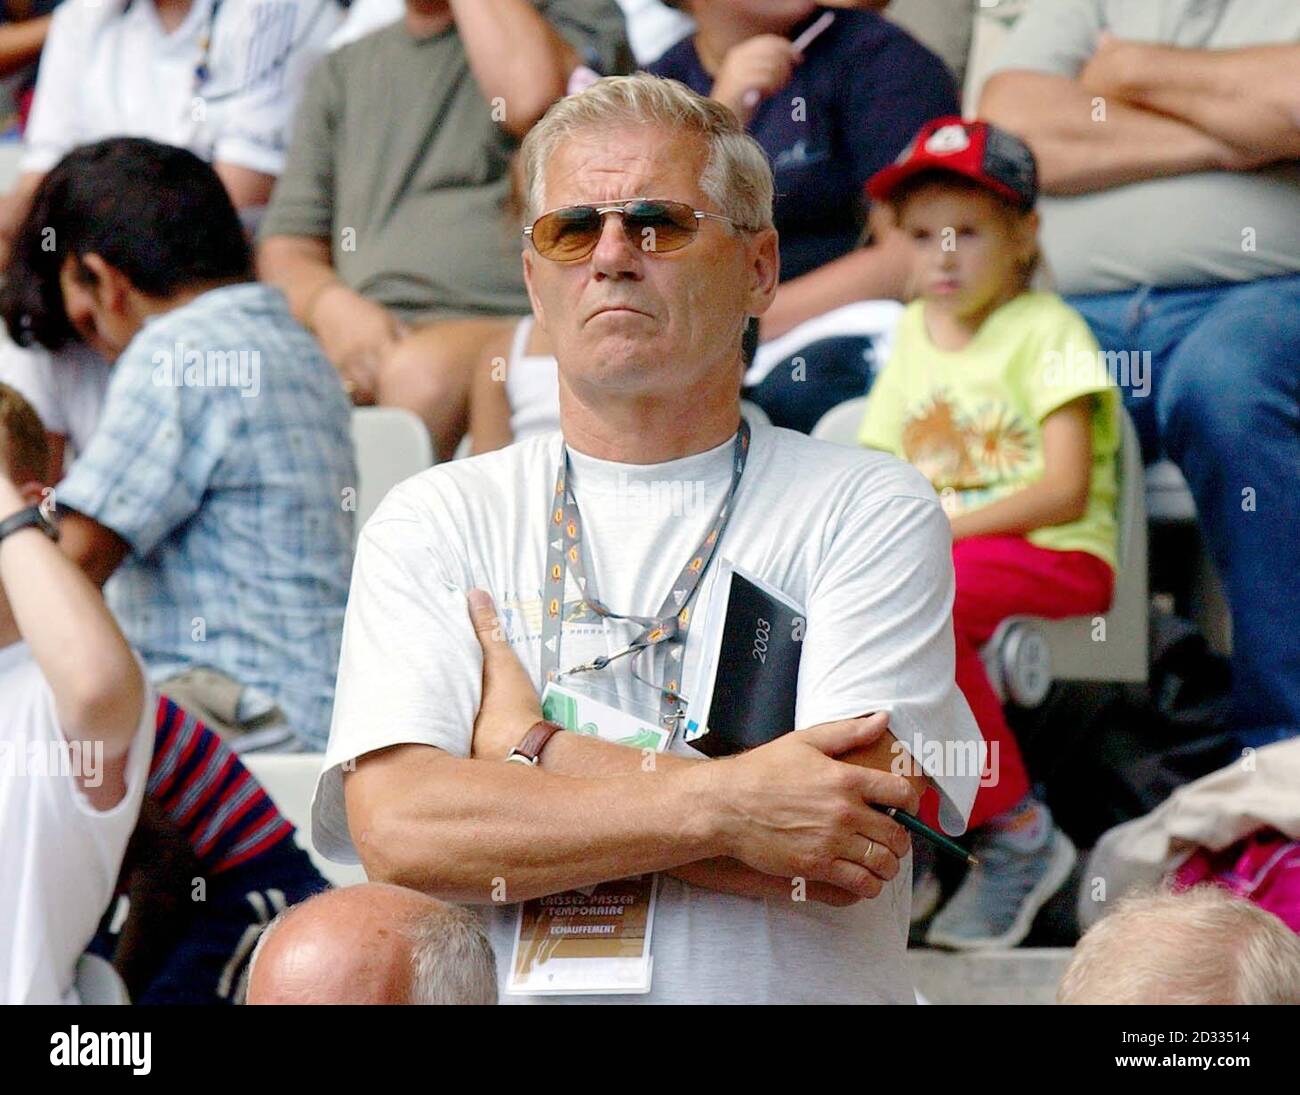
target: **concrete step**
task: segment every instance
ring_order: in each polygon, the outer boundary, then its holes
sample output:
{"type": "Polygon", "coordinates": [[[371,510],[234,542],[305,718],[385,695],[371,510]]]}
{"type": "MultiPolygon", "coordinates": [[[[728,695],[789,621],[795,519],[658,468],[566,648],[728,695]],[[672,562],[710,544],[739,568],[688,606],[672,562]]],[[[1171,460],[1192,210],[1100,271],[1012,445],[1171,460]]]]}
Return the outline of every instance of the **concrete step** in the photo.
{"type": "Polygon", "coordinates": [[[1054,1004],[1058,984],[1073,953],[1069,948],[1027,948],[1009,951],[984,953],[958,953],[918,947],[908,951],[909,964],[919,996],[930,1004],[1054,1004]]]}

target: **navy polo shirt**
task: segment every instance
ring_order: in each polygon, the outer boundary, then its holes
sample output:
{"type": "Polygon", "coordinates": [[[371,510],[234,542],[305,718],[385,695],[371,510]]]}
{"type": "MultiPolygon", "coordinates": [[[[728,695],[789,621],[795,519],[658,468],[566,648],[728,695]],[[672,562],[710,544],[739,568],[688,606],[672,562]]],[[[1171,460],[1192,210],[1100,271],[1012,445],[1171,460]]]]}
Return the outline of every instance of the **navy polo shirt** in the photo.
{"type": "MultiPolygon", "coordinates": [[[[846,254],[858,246],[869,205],[864,185],[874,173],[893,162],[927,120],[960,112],[953,77],[942,61],[903,30],[873,12],[837,10],[835,22],[809,46],[789,85],[760,104],[748,129],[766,151],[773,166],[776,187],[775,222],[781,238],[782,281],[797,277],[846,254]]],[[[655,74],[678,80],[707,96],[714,82],[699,60],[692,35],[676,45],[648,68],[655,74]]],[[[823,12],[819,9],[789,35],[792,40],[823,12]]]]}

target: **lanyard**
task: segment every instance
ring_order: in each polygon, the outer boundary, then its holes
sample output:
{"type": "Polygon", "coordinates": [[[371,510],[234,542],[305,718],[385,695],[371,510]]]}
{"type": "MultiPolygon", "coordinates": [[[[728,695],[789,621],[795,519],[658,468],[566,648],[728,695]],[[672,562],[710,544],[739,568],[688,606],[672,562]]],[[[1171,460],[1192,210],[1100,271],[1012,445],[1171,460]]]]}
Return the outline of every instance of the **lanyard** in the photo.
{"type": "Polygon", "coordinates": [[[200,39],[200,57],[196,65],[194,75],[194,90],[197,95],[210,76],[210,69],[209,65],[212,51],[212,44],[217,22],[224,0],[212,0],[208,16],[206,29],[200,39]]]}
{"type": "Polygon", "coordinates": [[[634,661],[644,651],[666,642],[670,661],[664,675],[669,678],[659,687],[661,720],[672,729],[681,717],[679,681],[685,643],[691,617],[690,604],[727,525],[748,453],[751,431],[742,416],[735,441],[731,484],[709,531],[675,581],[657,614],[649,618],[612,612],[599,600],[593,583],[587,577],[582,559],[582,524],[575,497],[569,485],[570,462],[566,447],[552,498],[547,500],[550,510],[542,630],[542,671],[546,683],[558,678],[564,607],[564,583],[566,568],[573,574],[583,598],[568,617],[572,622],[587,619],[589,613],[597,617],[629,620],[643,629],[623,652],[601,657],[567,672],[600,670],[616,659],[630,654],[634,661]]]}

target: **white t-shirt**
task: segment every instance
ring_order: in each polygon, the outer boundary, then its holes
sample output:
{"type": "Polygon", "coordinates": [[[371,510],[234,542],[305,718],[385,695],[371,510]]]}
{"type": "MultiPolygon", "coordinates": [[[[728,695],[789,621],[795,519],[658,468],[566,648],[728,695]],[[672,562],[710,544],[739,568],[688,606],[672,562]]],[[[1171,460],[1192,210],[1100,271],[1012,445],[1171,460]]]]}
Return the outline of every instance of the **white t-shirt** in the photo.
{"type": "MultiPolygon", "coordinates": [[[[664,5],[660,0],[617,0],[625,15],[629,45],[638,64],[644,65],[656,60],[669,48],[693,30],[694,23],[689,17],[664,5]]],[[[343,23],[330,40],[329,49],[336,49],[399,19],[404,11],[403,0],[354,0],[343,23]]]]}
{"type": "Polygon", "coordinates": [[[229,163],[274,176],[282,172],[292,123],[304,81],[343,14],[335,0],[195,0],[180,26],[167,33],[151,0],[105,0],[67,0],[56,9],[43,52],[21,167],[24,172],[46,172],[76,145],[114,136],[140,136],[189,149],[207,161],[229,163]],[[204,40],[212,33],[206,79],[199,80],[204,40]]]}
{"type": "MultiPolygon", "coordinates": [[[[747,467],[718,554],[780,589],[807,610],[795,719],[799,728],[879,710],[890,711],[892,732],[925,760],[915,741],[979,741],[979,731],[954,681],[950,527],[928,482],[914,468],[883,454],[832,445],[783,429],[756,424],[747,467]]],[[[481,695],[482,652],[467,615],[465,591],[478,585],[493,595],[512,645],[535,682],[540,684],[540,622],[548,511],[562,451],[562,437],[552,432],[494,452],[432,468],[393,489],[360,536],[345,626],[331,737],[313,805],[314,844],[328,858],[357,862],[345,819],[340,763],[396,743],[425,742],[458,757],[468,756],[481,695]]],[[[662,876],[653,932],[653,990],[648,996],[609,998],[632,1002],[913,1002],[904,959],[910,904],[910,857],[878,898],[848,908],[723,895],[662,876]]],[[[709,451],[660,465],[626,465],[572,454],[573,486],[583,517],[587,565],[601,599],[615,612],[652,615],[706,533],[730,482],[733,440],[709,451]]],[[[560,655],[563,667],[622,649],[635,632],[631,623],[566,626],[560,655]]],[[[977,788],[977,776],[957,778],[935,770],[942,793],[941,818],[950,832],[962,832],[977,788]]],[[[702,615],[717,568],[712,565],[701,584],[685,656],[683,695],[698,687],[702,615]]],[[[484,910],[502,975],[507,971],[515,923],[514,905],[484,910]]],[[[623,697],[654,709],[655,690],[633,680],[624,658],[599,675],[623,697]]],[[[571,575],[566,600],[579,600],[571,575]]]]}
{"type": "Polygon", "coordinates": [[[156,698],[147,688],[140,722],[128,756],[125,797],[112,808],[101,812],[89,804],[75,778],[56,712],[54,696],[25,644],[17,643],[0,650],[0,894],[0,1003],[79,1003],[73,985],[74,969],[110,902],[129,838],[135,826],[148,777],[153,750],[156,698]]]}
{"type": "Polygon", "coordinates": [[[99,420],[111,371],[111,365],[92,350],[79,343],[72,343],[53,354],[39,346],[21,347],[0,331],[0,381],[11,385],[32,404],[47,432],[67,437],[69,460],[84,450],[99,420]]]}

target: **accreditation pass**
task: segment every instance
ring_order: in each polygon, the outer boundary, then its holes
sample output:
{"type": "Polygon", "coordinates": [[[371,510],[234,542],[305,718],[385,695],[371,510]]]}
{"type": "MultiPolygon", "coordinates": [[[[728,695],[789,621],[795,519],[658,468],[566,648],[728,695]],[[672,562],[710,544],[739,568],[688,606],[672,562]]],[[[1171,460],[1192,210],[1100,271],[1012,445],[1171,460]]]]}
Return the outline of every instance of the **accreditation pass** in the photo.
{"type": "MultiPolygon", "coordinates": [[[[650,992],[653,962],[650,948],[658,877],[651,873],[533,899],[520,905],[506,993],[514,994],[642,994],[650,992]]],[[[638,743],[655,752],[667,747],[669,737],[655,725],[653,715],[644,720],[596,699],[551,683],[543,696],[543,713],[572,732],[586,733],[623,744],[638,743]]]]}

